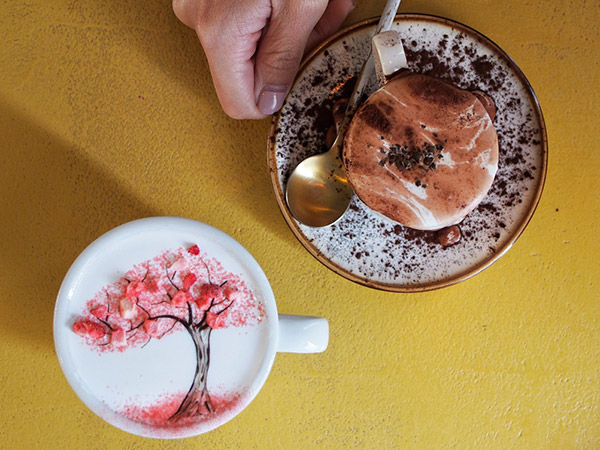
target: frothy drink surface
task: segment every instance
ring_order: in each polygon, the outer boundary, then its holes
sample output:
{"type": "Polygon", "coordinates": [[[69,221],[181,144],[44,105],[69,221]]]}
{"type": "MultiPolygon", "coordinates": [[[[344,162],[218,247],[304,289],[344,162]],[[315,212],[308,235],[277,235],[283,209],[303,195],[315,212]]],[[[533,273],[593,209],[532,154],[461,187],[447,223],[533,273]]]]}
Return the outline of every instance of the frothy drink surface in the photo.
{"type": "Polygon", "coordinates": [[[344,147],[344,161],[350,182],[359,198],[372,209],[403,225],[419,230],[434,230],[458,223],[480,203],[490,188],[498,168],[498,138],[489,113],[477,96],[434,77],[418,74],[398,75],[370,97],[357,113],[349,128],[344,147]]]}

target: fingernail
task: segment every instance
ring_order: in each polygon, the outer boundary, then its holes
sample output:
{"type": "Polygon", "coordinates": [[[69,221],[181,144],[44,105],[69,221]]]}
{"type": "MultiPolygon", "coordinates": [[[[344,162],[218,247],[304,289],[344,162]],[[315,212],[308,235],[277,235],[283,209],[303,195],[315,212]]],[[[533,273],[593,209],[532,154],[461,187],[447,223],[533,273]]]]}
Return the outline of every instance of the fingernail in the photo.
{"type": "Polygon", "coordinates": [[[262,114],[269,115],[274,113],[280,109],[288,92],[288,87],[284,86],[276,86],[268,85],[263,87],[258,97],[257,104],[258,109],[262,114]]]}

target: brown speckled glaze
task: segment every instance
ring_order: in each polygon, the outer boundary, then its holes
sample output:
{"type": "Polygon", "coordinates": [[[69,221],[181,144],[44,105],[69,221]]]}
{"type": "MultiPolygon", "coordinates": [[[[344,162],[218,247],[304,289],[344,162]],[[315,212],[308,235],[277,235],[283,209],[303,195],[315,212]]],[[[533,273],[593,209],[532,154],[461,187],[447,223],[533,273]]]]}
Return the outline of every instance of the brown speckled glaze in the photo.
{"type": "MultiPolygon", "coordinates": [[[[466,279],[487,267],[503,254],[520,235],[531,218],[542,192],[547,163],[547,144],[543,116],[529,83],[513,61],[496,45],[474,30],[450,20],[426,15],[400,14],[393,25],[403,38],[410,71],[439,77],[469,91],[482,91],[492,97],[497,108],[494,124],[498,134],[500,156],[498,172],[490,190],[479,206],[460,223],[462,239],[451,247],[441,247],[432,231],[418,231],[403,227],[368,208],[355,196],[347,213],[335,224],[321,228],[312,228],[299,224],[287,209],[284,196],[287,177],[298,163],[309,156],[325,151],[325,133],[333,122],[331,108],[336,100],[349,93],[353,77],[359,70],[369,51],[370,37],[377,19],[366,20],[336,34],[308,57],[282,109],[274,119],[268,146],[268,160],[277,201],[290,228],[306,249],[325,265],[344,277],[367,286],[398,292],[422,291],[447,286],[466,279]]],[[[375,90],[374,76],[371,91],[375,90]]]]}

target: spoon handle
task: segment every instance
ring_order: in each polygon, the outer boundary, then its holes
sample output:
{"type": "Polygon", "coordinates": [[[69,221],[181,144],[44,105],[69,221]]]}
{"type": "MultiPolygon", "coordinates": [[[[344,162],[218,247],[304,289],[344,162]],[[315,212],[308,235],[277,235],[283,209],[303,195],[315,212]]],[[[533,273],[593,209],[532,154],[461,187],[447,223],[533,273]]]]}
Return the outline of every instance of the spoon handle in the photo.
{"type": "MultiPolygon", "coordinates": [[[[350,97],[342,123],[340,124],[338,134],[333,146],[341,148],[342,141],[349,125],[351,119],[364,97],[366,88],[368,86],[371,76],[374,71],[374,64],[371,49],[368,56],[364,63],[356,81],[353,91],[350,97]]],[[[401,1],[402,0],[388,0],[379,21],[375,31],[375,35],[390,29],[392,25],[401,1]]]]}
{"type": "Polygon", "coordinates": [[[375,34],[378,34],[391,28],[401,1],[402,0],[388,0],[379,21],[376,29],[375,34]]]}

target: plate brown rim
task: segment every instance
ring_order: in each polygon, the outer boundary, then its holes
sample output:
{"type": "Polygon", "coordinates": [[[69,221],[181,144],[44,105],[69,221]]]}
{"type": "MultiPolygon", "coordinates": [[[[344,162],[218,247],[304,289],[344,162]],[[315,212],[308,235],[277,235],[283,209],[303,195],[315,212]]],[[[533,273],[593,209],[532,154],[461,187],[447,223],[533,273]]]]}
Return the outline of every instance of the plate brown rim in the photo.
{"type": "MultiPolygon", "coordinates": [[[[548,146],[546,126],[540,105],[532,87],[522,71],[512,58],[493,41],[475,29],[456,21],[440,16],[416,13],[396,14],[395,21],[419,21],[440,24],[455,28],[484,42],[496,51],[504,59],[524,85],[540,124],[540,131],[542,138],[542,165],[538,183],[535,187],[535,191],[531,206],[516,227],[511,237],[490,256],[463,271],[442,280],[419,284],[398,284],[378,282],[354,274],[326,258],[304,235],[289,210],[285,201],[285,196],[280,186],[276,161],[275,144],[277,140],[277,130],[281,115],[281,111],[273,116],[267,142],[267,160],[272,184],[280,211],[289,227],[295,236],[311,255],[328,268],[339,275],[353,282],[372,288],[390,292],[405,293],[424,292],[448,287],[468,279],[489,267],[508,251],[521,235],[531,220],[540,201],[546,178],[548,161],[548,146]]],[[[298,72],[296,79],[300,78],[313,59],[333,43],[360,29],[375,25],[379,18],[373,17],[356,23],[337,32],[312,51],[303,61],[298,72]]]]}

